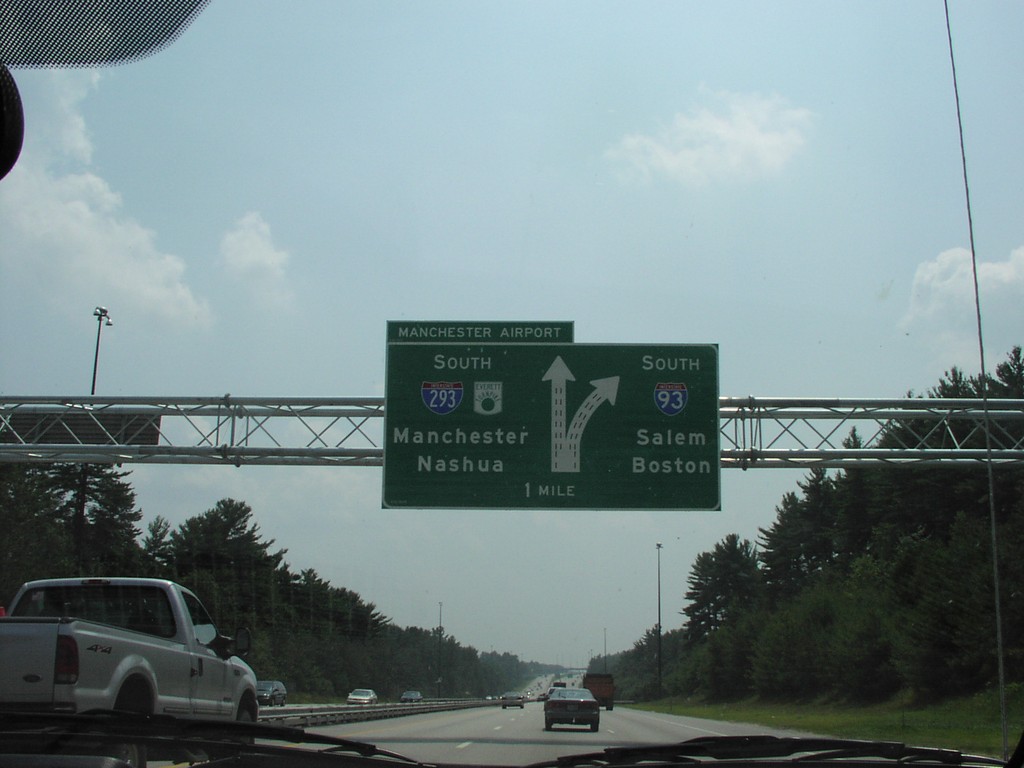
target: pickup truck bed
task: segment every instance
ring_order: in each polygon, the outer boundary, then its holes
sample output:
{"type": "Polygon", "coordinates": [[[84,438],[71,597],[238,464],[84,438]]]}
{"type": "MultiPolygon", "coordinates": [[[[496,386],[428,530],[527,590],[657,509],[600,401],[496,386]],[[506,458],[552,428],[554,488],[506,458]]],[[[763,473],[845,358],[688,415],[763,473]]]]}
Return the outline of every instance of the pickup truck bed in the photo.
{"type": "Polygon", "coordinates": [[[34,617],[30,618],[4,618],[0,631],[0,692],[3,700],[21,706],[38,703],[38,689],[52,689],[54,681],[54,661],[56,657],[57,625],[61,619],[50,617],[34,617]],[[29,684],[24,677],[27,670],[34,678],[29,684]],[[18,664],[2,661],[18,659],[18,664]]]}

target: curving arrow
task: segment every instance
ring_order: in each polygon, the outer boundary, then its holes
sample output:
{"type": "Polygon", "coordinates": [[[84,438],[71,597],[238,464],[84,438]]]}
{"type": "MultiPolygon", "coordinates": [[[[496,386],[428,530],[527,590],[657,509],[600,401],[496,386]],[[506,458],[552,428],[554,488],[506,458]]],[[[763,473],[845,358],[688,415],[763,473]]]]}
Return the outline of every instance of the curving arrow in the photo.
{"type": "Polygon", "coordinates": [[[566,424],[567,404],[567,382],[576,379],[559,355],[541,380],[552,382],[552,455],[551,472],[580,472],[580,447],[582,436],[588,422],[599,407],[607,401],[614,406],[620,379],[619,375],[590,381],[594,388],[575,413],[570,424],[566,424]]]}

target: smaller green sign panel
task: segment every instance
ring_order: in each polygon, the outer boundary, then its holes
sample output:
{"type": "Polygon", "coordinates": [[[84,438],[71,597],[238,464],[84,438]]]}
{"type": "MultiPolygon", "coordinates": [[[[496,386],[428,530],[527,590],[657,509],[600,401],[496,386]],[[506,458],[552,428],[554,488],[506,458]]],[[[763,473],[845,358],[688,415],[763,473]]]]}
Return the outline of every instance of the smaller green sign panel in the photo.
{"type": "Polygon", "coordinates": [[[460,321],[388,321],[387,326],[387,343],[566,343],[574,341],[574,325],[572,321],[505,321],[486,322],[460,321]]]}
{"type": "Polygon", "coordinates": [[[413,343],[388,344],[385,420],[383,507],[431,508],[542,508],[715,510],[720,508],[718,345],[478,344],[413,343]]]}

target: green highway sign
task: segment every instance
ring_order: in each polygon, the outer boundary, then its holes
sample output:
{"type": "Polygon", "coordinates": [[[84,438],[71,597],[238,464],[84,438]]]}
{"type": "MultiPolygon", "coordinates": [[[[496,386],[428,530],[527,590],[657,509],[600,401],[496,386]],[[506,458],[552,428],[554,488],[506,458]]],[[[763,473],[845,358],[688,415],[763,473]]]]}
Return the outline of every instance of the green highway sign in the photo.
{"type": "Polygon", "coordinates": [[[541,508],[718,510],[720,505],[718,345],[630,345],[507,343],[477,344],[388,343],[385,418],[383,504],[387,508],[541,508]]]}

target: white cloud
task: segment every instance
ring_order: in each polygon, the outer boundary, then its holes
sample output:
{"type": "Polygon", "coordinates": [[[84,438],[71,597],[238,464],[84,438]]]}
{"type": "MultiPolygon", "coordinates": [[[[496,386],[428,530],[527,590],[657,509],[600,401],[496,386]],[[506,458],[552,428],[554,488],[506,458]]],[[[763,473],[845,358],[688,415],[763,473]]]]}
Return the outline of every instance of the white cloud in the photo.
{"type": "MultiPolygon", "coordinates": [[[[957,248],[942,252],[934,259],[918,265],[914,278],[909,307],[900,324],[904,332],[923,338],[950,361],[972,371],[977,370],[977,328],[971,256],[967,249],[957,248]]],[[[1015,344],[1022,344],[1021,334],[1024,327],[1024,246],[1012,251],[1005,262],[978,262],[978,281],[986,350],[998,360],[1015,344]]]]}
{"type": "Polygon", "coordinates": [[[293,295],[287,283],[286,268],[290,258],[288,252],[280,249],[274,245],[269,225],[258,212],[249,212],[236,222],[233,228],[222,237],[220,250],[225,268],[230,276],[245,281],[250,287],[256,299],[267,306],[279,308],[290,306],[293,300],[293,295]]]}
{"type": "Polygon", "coordinates": [[[185,264],[181,258],[158,249],[154,234],[124,212],[121,196],[105,180],[88,169],[93,147],[79,105],[100,80],[95,73],[48,72],[32,104],[33,114],[23,153],[11,174],[0,185],[0,231],[4,232],[0,260],[6,278],[36,288],[45,284],[47,298],[58,306],[85,294],[167,320],[204,325],[212,320],[208,305],[193,294],[185,279],[185,264]]]}
{"type": "Polygon", "coordinates": [[[84,164],[91,162],[93,146],[85,121],[80,109],[80,104],[100,83],[100,73],[94,69],[69,72],[52,72],[49,77],[40,78],[38,98],[32,104],[36,119],[30,121],[28,137],[44,162],[53,163],[65,157],[84,164]]]}
{"type": "Polygon", "coordinates": [[[624,177],[647,181],[658,175],[683,184],[695,185],[724,180],[749,180],[778,172],[804,144],[813,114],[808,110],[789,106],[781,97],[718,92],[707,94],[714,104],[696,108],[685,114],[676,114],[671,124],[652,134],[635,133],[626,136],[605,153],[624,177]]]}

